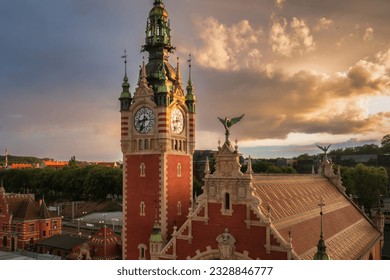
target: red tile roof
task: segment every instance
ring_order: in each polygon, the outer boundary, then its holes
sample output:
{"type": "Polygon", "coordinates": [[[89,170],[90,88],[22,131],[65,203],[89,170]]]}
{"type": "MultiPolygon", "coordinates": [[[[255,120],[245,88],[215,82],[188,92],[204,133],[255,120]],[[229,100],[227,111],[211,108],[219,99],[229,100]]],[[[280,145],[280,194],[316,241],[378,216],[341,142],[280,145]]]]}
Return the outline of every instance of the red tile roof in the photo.
{"type": "Polygon", "coordinates": [[[253,175],[253,185],[255,194],[261,201],[260,210],[265,214],[270,210],[272,225],[287,242],[291,231],[292,243],[297,259],[312,259],[320,234],[320,224],[319,203],[321,197],[326,204],[323,208],[323,231],[328,253],[332,259],[357,259],[367,253],[371,247],[380,237],[380,233],[371,222],[349,199],[345,194],[341,192],[325,177],[317,175],[253,175]]]}
{"type": "Polygon", "coordinates": [[[44,161],[44,165],[47,167],[52,167],[59,168],[63,167],[68,166],[69,163],[66,161],[44,161]]]}
{"type": "Polygon", "coordinates": [[[12,163],[14,164],[11,164],[10,168],[13,169],[18,169],[29,168],[33,168],[33,166],[34,165],[30,164],[16,163],[12,163]]]}
{"type": "Polygon", "coordinates": [[[57,217],[54,213],[48,211],[48,210],[43,202],[41,206],[37,203],[34,200],[30,195],[12,194],[6,194],[5,199],[8,205],[10,213],[13,215],[13,218],[24,220],[42,219],[46,219],[52,217],[57,217]]]}

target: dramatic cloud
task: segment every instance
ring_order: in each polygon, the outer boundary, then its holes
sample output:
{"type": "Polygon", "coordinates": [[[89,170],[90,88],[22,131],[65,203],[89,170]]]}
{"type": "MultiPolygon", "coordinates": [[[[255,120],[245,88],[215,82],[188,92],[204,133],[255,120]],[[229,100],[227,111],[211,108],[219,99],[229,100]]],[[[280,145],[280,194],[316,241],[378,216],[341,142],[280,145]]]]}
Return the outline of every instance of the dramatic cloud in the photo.
{"type": "Polygon", "coordinates": [[[263,36],[263,32],[261,28],[253,28],[248,20],[243,20],[231,26],[227,26],[218,22],[215,18],[211,17],[204,19],[200,19],[195,22],[198,33],[201,40],[201,45],[195,52],[199,64],[204,67],[220,70],[237,70],[243,67],[250,67],[259,64],[262,55],[260,49],[260,42],[263,36]]]}
{"type": "Polygon", "coordinates": [[[280,9],[282,9],[285,3],[285,0],[275,0],[275,6],[280,9]]]}
{"type": "Polygon", "coordinates": [[[368,28],[367,28],[364,34],[363,39],[365,41],[371,41],[373,39],[374,33],[374,29],[370,27],[368,28]]]}
{"type": "Polygon", "coordinates": [[[315,31],[325,30],[329,29],[329,28],[333,23],[334,22],[330,19],[323,17],[319,19],[316,26],[314,28],[315,31]]]}
{"type": "MultiPolygon", "coordinates": [[[[390,1],[384,0],[271,1],[235,0],[211,1],[206,0],[190,1],[164,0],[171,21],[173,45],[177,47],[177,54],[170,56],[171,64],[175,65],[175,56],[186,57],[190,51],[193,55],[193,79],[195,83],[197,99],[197,148],[215,148],[218,137],[223,138],[223,129],[215,116],[233,116],[246,113],[244,120],[232,129],[232,137],[243,139],[271,139],[279,138],[276,143],[289,145],[293,135],[301,135],[300,139],[315,137],[315,142],[325,138],[342,142],[350,138],[375,139],[381,133],[390,129],[388,114],[390,101],[389,77],[390,69],[390,39],[389,19],[390,1]]],[[[117,160],[121,158],[120,145],[120,124],[118,102],[123,76],[123,61],[119,58],[126,48],[128,56],[128,75],[133,93],[137,82],[139,66],[144,55],[148,61],[148,53],[138,53],[144,41],[146,20],[153,1],[126,0],[113,4],[107,0],[40,1],[38,5],[31,0],[4,1],[0,13],[1,42],[0,47],[0,151],[7,146],[12,154],[28,154],[66,160],[73,156],[83,160],[117,160]]],[[[183,81],[189,73],[182,66],[183,81]]]]}
{"type": "MultiPolygon", "coordinates": [[[[220,75],[212,71],[208,72],[209,89],[213,94],[208,95],[208,104],[221,104],[216,107],[211,105],[206,107],[202,114],[198,114],[201,122],[206,125],[205,129],[212,131],[213,123],[203,118],[205,116],[210,117],[210,111],[217,116],[246,114],[245,119],[235,130],[238,135],[245,135],[246,139],[257,139],[286,138],[289,133],[299,133],[314,134],[319,133],[336,134],[365,134],[373,132],[386,133],[390,119],[390,112],[381,112],[369,115],[359,99],[379,95],[385,95],[390,96],[390,77],[382,61],[374,61],[360,60],[344,73],[337,73],[330,75],[321,74],[309,71],[301,71],[291,75],[281,72],[275,72],[271,78],[265,73],[254,73],[250,71],[228,72],[220,75]]],[[[384,58],[385,54],[381,54],[379,58],[384,58]]]]}
{"type": "Polygon", "coordinates": [[[305,20],[294,17],[289,25],[286,18],[277,18],[276,16],[272,16],[272,25],[269,36],[269,43],[271,44],[273,52],[280,55],[285,56],[291,56],[294,54],[302,54],[311,51],[315,49],[315,44],[309,28],[305,20]]]}

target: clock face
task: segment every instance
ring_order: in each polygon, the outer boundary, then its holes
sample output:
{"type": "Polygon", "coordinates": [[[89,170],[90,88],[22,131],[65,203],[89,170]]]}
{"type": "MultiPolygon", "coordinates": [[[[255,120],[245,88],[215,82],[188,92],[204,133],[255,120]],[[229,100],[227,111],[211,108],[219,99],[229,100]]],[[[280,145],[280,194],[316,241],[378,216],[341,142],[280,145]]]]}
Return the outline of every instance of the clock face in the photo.
{"type": "Polygon", "coordinates": [[[171,121],[170,119],[171,127],[171,131],[174,133],[179,134],[183,131],[184,125],[184,120],[183,113],[177,108],[176,108],[171,111],[171,121]]]}
{"type": "Polygon", "coordinates": [[[155,118],[153,112],[150,108],[144,107],[143,107],[136,112],[134,119],[134,124],[136,129],[141,133],[148,133],[152,128],[153,127],[155,118]]]}

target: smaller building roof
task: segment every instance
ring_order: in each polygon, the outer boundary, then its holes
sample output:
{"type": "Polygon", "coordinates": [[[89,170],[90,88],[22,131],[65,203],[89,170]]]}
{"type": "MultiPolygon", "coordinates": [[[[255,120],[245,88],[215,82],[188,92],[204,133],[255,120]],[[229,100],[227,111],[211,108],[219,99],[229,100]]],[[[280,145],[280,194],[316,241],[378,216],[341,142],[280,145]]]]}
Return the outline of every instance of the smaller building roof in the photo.
{"type": "Polygon", "coordinates": [[[43,162],[46,167],[61,168],[67,166],[68,166],[69,163],[66,161],[45,161],[43,162]]]}
{"type": "Polygon", "coordinates": [[[88,238],[87,237],[75,236],[66,234],[62,234],[60,235],[55,235],[51,237],[39,241],[35,244],[54,248],[56,248],[64,250],[71,250],[77,246],[81,245],[82,244],[88,240],[88,238]]]}
{"type": "Polygon", "coordinates": [[[20,169],[29,168],[33,168],[33,165],[31,164],[18,163],[14,163],[10,165],[10,168],[13,169],[20,169]]]}
{"type": "Polygon", "coordinates": [[[34,200],[30,195],[24,194],[5,194],[5,199],[8,205],[10,214],[12,214],[14,219],[28,220],[41,219],[47,219],[57,217],[57,215],[47,209],[46,205],[43,200],[40,205],[36,202],[34,200]]]}

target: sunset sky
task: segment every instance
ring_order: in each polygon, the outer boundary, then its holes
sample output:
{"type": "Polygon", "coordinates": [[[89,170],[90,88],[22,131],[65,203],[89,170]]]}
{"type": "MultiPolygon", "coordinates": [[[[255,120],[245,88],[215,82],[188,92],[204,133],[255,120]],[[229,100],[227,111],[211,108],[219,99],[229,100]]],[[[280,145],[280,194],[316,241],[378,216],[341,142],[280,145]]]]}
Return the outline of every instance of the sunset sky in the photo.
{"type": "MultiPolygon", "coordinates": [[[[171,21],[173,46],[178,50],[169,57],[175,66],[177,56],[181,58],[182,80],[188,79],[187,57],[191,52],[193,60],[193,78],[197,100],[197,149],[216,149],[218,140],[224,138],[224,130],[216,117],[234,117],[245,113],[244,119],[231,129],[231,138],[238,139],[241,152],[252,157],[289,157],[305,153],[311,154],[320,152],[314,144],[331,144],[335,147],[377,142],[390,131],[390,0],[240,0],[164,0],[171,21]]],[[[1,2],[0,17],[0,147],[2,155],[6,147],[12,155],[28,155],[66,160],[73,156],[80,160],[102,161],[121,160],[119,98],[124,71],[122,55],[125,48],[128,55],[128,73],[133,93],[137,82],[139,66],[145,53],[140,53],[140,46],[144,43],[146,20],[154,0],[9,0],[1,2]]]]}

